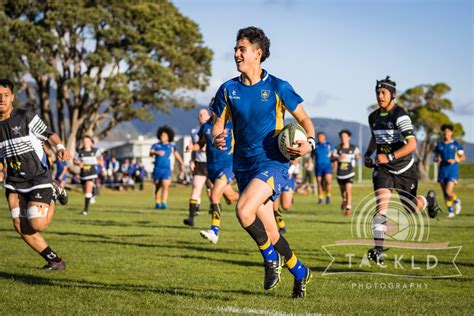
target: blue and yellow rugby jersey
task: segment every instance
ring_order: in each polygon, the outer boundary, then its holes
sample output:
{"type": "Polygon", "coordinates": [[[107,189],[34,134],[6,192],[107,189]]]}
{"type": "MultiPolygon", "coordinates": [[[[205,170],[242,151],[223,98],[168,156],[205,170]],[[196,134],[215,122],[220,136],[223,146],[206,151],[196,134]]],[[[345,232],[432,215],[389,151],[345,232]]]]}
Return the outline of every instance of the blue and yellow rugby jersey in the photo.
{"type": "Polygon", "coordinates": [[[448,165],[450,164],[447,161],[451,159],[456,159],[457,161],[457,155],[463,155],[464,151],[462,145],[457,142],[457,141],[454,140],[446,144],[444,141],[439,142],[436,147],[434,151],[434,155],[439,155],[441,159],[441,166],[448,165]]]}
{"type": "Polygon", "coordinates": [[[206,146],[207,168],[210,169],[217,170],[228,166],[232,166],[233,156],[233,151],[232,122],[228,121],[224,128],[228,130],[228,134],[226,140],[226,146],[227,150],[223,151],[213,146],[212,141],[212,128],[213,124],[212,118],[202,125],[198,133],[199,137],[200,138],[204,137],[206,146]]]}
{"type": "Polygon", "coordinates": [[[293,112],[303,100],[294,90],[289,83],[269,74],[263,69],[262,80],[250,87],[241,82],[241,77],[236,77],[222,84],[217,93],[214,102],[210,108],[218,117],[233,121],[233,131],[235,144],[234,151],[234,172],[254,170],[261,166],[269,163],[287,168],[289,162],[279,151],[277,142],[278,134],[284,126],[284,118],[285,110],[293,112]]]}
{"type": "Polygon", "coordinates": [[[171,154],[177,149],[173,143],[167,143],[165,144],[160,141],[160,142],[156,143],[152,145],[151,150],[158,151],[163,151],[164,153],[165,154],[161,155],[156,154],[155,156],[154,169],[171,169],[170,158],[171,154]]]}
{"type": "Polygon", "coordinates": [[[330,155],[333,150],[333,148],[331,144],[327,141],[323,143],[317,142],[314,151],[315,159],[315,163],[316,167],[319,166],[326,166],[331,165],[331,160],[330,155]]]}

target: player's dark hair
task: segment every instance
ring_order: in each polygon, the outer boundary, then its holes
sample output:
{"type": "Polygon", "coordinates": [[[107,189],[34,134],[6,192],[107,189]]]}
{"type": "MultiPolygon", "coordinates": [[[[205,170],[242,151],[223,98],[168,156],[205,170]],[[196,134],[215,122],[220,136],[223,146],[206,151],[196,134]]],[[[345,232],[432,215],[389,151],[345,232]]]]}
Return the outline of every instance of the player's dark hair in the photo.
{"type": "Polygon", "coordinates": [[[376,88],[375,86],[376,93],[379,89],[384,88],[390,91],[392,99],[394,99],[396,95],[396,84],[394,81],[390,80],[390,76],[387,75],[385,79],[379,80],[376,81],[376,88]]]}
{"type": "Polygon", "coordinates": [[[348,129],[344,129],[339,132],[339,136],[340,136],[345,133],[346,134],[350,137],[352,136],[352,135],[351,131],[347,130],[348,129]]]}
{"type": "Polygon", "coordinates": [[[444,130],[448,129],[452,131],[454,131],[454,126],[451,124],[443,124],[441,127],[441,131],[446,131],[444,130]]]}
{"type": "Polygon", "coordinates": [[[84,135],[83,138],[83,140],[87,138],[91,140],[92,144],[96,143],[95,142],[92,136],[90,135],[84,135]]]}
{"type": "Polygon", "coordinates": [[[166,125],[162,125],[164,126],[159,127],[157,131],[157,137],[159,141],[161,136],[164,133],[168,134],[169,142],[173,142],[174,140],[175,133],[173,129],[170,127],[166,125]]]}
{"type": "Polygon", "coordinates": [[[0,79],[0,86],[2,86],[10,89],[13,94],[14,91],[14,86],[12,82],[8,79],[0,79]]]}
{"type": "Polygon", "coordinates": [[[262,29],[252,26],[250,27],[243,28],[238,31],[236,41],[243,40],[241,39],[246,39],[252,44],[257,44],[260,49],[262,49],[262,53],[261,62],[264,62],[270,55],[270,41],[268,37],[267,37],[262,29]]]}

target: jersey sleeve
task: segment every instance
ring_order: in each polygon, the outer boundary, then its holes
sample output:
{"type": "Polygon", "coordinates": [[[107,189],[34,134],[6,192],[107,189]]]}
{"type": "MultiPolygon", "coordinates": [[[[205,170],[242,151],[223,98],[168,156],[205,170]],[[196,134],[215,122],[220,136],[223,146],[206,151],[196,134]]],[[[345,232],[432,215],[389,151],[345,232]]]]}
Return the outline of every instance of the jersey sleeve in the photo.
{"type": "Polygon", "coordinates": [[[207,124],[203,124],[198,131],[197,134],[198,137],[197,137],[196,141],[193,141],[194,144],[198,143],[200,139],[202,139],[204,137],[205,125],[207,124]]]}
{"type": "Polygon", "coordinates": [[[45,141],[49,139],[49,138],[53,133],[47,125],[41,119],[38,115],[32,112],[28,111],[27,113],[28,127],[30,132],[39,139],[43,141],[45,141]]]}
{"type": "Polygon", "coordinates": [[[220,118],[227,120],[231,119],[230,105],[227,98],[227,90],[225,86],[226,85],[221,85],[221,86],[217,92],[213,102],[210,106],[210,110],[214,113],[220,118]]]}
{"type": "Polygon", "coordinates": [[[406,139],[411,137],[415,137],[414,133],[414,129],[410,117],[405,113],[407,112],[402,112],[398,118],[396,120],[396,125],[402,136],[406,139]]]}
{"type": "Polygon", "coordinates": [[[440,143],[438,142],[433,152],[435,156],[438,155],[442,154],[441,153],[440,148],[440,143]]]}
{"type": "Polygon", "coordinates": [[[297,94],[293,88],[288,82],[284,81],[281,81],[278,93],[284,106],[285,106],[287,110],[291,112],[295,111],[298,105],[303,102],[303,101],[302,97],[297,94]]]}
{"type": "Polygon", "coordinates": [[[334,149],[332,153],[332,157],[337,158],[339,157],[338,149],[337,147],[335,148],[334,149]]]}
{"type": "Polygon", "coordinates": [[[354,150],[354,155],[356,156],[361,154],[359,147],[356,146],[354,150]]]}
{"type": "Polygon", "coordinates": [[[371,137],[375,139],[375,136],[373,128],[373,124],[374,118],[373,120],[374,113],[375,111],[371,113],[368,118],[368,125],[370,130],[371,136],[371,137]]]}
{"type": "Polygon", "coordinates": [[[171,143],[171,147],[172,153],[176,151],[177,151],[176,144],[175,143],[171,143]]]}

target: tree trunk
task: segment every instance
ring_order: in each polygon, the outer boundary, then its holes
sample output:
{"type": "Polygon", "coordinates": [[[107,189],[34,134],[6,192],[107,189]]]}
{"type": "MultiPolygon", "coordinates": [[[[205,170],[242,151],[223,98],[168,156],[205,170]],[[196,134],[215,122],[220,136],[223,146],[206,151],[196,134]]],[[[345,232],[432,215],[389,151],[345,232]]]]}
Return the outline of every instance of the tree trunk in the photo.
{"type": "Polygon", "coordinates": [[[431,155],[434,149],[432,145],[431,144],[432,132],[430,131],[426,131],[426,135],[421,147],[421,153],[418,167],[421,181],[430,181],[429,173],[431,164],[431,155]]]}
{"type": "Polygon", "coordinates": [[[47,75],[43,75],[38,81],[39,92],[39,96],[41,116],[47,126],[50,127],[51,131],[56,132],[56,130],[54,122],[50,105],[50,101],[49,97],[50,91],[50,80],[47,75]]]}
{"type": "Polygon", "coordinates": [[[77,134],[81,126],[83,119],[79,118],[79,109],[76,108],[75,107],[70,115],[70,128],[69,133],[66,144],[66,148],[72,153],[76,152],[75,151],[77,139],[77,134]]]}

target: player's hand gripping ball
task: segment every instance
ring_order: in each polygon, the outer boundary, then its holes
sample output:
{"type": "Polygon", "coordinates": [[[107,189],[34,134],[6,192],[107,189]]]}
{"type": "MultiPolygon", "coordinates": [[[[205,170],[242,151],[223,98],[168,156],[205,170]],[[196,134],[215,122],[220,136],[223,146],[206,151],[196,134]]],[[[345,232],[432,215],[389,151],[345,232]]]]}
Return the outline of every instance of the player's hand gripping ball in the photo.
{"type": "Polygon", "coordinates": [[[307,136],[305,130],[299,125],[295,123],[290,123],[285,126],[281,131],[278,137],[278,144],[280,152],[282,153],[284,157],[290,160],[297,158],[292,156],[288,153],[287,147],[291,147],[296,148],[301,146],[295,142],[300,141],[307,141],[307,136]]]}

